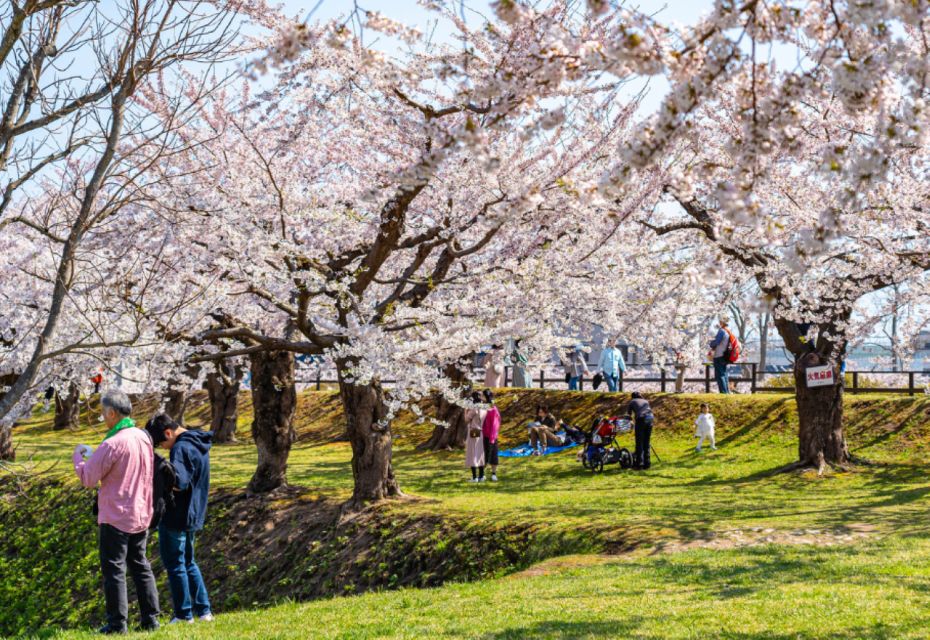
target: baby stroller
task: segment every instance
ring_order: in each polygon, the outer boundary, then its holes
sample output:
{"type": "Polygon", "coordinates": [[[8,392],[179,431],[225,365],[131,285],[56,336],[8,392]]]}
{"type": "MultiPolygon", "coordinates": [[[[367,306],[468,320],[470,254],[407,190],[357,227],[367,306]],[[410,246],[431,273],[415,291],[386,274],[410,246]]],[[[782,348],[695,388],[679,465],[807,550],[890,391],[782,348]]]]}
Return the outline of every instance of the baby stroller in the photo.
{"type": "Polygon", "coordinates": [[[610,464],[619,464],[620,468],[625,469],[631,468],[633,463],[633,456],[629,450],[618,445],[617,436],[630,431],[632,427],[630,420],[624,417],[595,418],[585,441],[584,449],[581,454],[583,467],[597,473],[602,472],[605,465],[610,464]]]}

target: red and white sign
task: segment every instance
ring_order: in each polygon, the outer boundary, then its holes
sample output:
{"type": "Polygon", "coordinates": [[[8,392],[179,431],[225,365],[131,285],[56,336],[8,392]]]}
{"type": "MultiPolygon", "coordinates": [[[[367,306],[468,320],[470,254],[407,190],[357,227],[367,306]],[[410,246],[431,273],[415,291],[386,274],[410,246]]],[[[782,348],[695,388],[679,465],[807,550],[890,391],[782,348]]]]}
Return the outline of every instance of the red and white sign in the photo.
{"type": "Polygon", "coordinates": [[[835,384],[834,367],[831,365],[825,365],[823,366],[811,367],[806,370],[806,375],[807,387],[815,387],[830,386],[835,384]]]}

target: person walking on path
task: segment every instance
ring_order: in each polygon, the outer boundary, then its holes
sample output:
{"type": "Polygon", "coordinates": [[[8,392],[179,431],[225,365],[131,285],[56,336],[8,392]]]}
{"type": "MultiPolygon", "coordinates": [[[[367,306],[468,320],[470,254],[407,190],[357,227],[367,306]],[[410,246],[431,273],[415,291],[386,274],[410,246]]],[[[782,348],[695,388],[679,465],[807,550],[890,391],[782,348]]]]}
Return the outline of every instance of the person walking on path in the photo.
{"type": "Polygon", "coordinates": [[[140,606],[142,628],[148,630],[158,629],[159,605],[155,579],[146,555],[148,531],[153,515],[153,489],[154,453],[151,439],[143,430],[136,428],[131,416],[131,400],[121,391],[109,390],[101,398],[102,416],[108,430],[102,443],[93,453],[88,445],[77,445],[73,455],[74,469],[83,486],[92,489],[99,484],[98,499],[99,551],[105,598],[107,624],[99,630],[106,635],[127,633],[128,603],[125,575],[127,568],[133,579],[140,606]]]}
{"type": "MultiPolygon", "coordinates": [[[[477,406],[465,410],[464,414],[467,427],[465,464],[472,472],[471,482],[483,482],[485,478],[485,457],[483,439],[483,422],[487,411],[477,406]]],[[[482,401],[481,395],[477,392],[473,392],[471,398],[473,403],[478,406],[482,401]]]]}
{"type": "Polygon", "coordinates": [[[521,339],[515,339],[513,349],[510,355],[511,364],[513,368],[512,386],[515,387],[527,388],[532,386],[532,378],[527,371],[528,357],[520,346],[521,339]]]}
{"type": "Polygon", "coordinates": [[[651,465],[651,436],[654,420],[650,404],[645,400],[640,392],[633,392],[627,412],[631,419],[635,419],[634,425],[635,441],[635,450],[633,456],[633,469],[647,470],[651,465]]]}
{"type": "Polygon", "coordinates": [[[617,341],[613,344],[608,344],[602,351],[599,362],[599,367],[610,392],[616,392],[618,388],[619,378],[620,374],[626,372],[626,367],[622,352],[618,345],[619,341],[617,341]]]}
{"type": "Polygon", "coordinates": [[[580,389],[580,382],[583,376],[590,373],[588,369],[585,356],[582,345],[579,344],[567,352],[565,360],[563,362],[568,380],[568,389],[576,391],[580,389]]]}
{"type": "Polygon", "coordinates": [[[195,559],[194,549],[197,532],[203,529],[207,510],[210,475],[210,452],[213,436],[212,432],[187,430],[165,414],[159,414],[148,421],[146,428],[155,445],[170,451],[170,461],[175,473],[174,501],[166,510],[159,524],[159,552],[168,577],[174,613],[171,623],[193,622],[195,616],[202,621],[212,621],[213,617],[205,583],[195,559]]]}
{"type": "Polygon", "coordinates": [[[504,382],[504,367],[502,353],[502,347],[499,345],[494,345],[489,353],[483,357],[482,364],[485,368],[485,376],[484,383],[487,388],[498,388],[503,386],[504,382]]]}
{"type": "Polygon", "coordinates": [[[722,316],[719,320],[718,330],[714,338],[709,345],[711,350],[709,354],[712,358],[715,378],[718,386],[718,391],[723,394],[729,394],[728,360],[726,354],[730,342],[731,336],[728,328],[728,319],[722,316]]]}
{"type": "Polygon", "coordinates": [[[493,393],[488,389],[484,389],[484,395],[485,403],[489,405],[488,409],[482,423],[483,445],[486,465],[491,467],[491,482],[498,482],[496,471],[499,463],[499,444],[498,440],[501,422],[501,416],[497,407],[495,406],[493,393]]]}

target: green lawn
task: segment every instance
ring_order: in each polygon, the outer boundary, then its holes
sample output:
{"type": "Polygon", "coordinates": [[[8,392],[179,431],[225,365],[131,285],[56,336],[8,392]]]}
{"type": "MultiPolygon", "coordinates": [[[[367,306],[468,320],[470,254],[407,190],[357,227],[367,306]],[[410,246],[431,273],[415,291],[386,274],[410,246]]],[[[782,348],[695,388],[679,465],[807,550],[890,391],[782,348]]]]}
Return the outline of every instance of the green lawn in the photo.
{"type": "MultiPolygon", "coordinates": [[[[215,622],[162,630],[156,638],[510,638],[716,638],[774,640],[801,638],[927,638],[927,607],[930,602],[930,546],[925,539],[897,537],[885,541],[825,548],[773,545],[726,551],[697,550],[674,554],[611,559],[588,556],[560,558],[527,572],[490,581],[425,590],[406,590],[280,606],[219,616],[215,622]]],[[[90,635],[73,632],[53,635],[59,638],[84,638],[90,635]]]]}
{"type": "MultiPolygon", "coordinates": [[[[419,498],[393,506],[397,511],[449,515],[487,522],[530,523],[544,530],[588,531],[594,548],[633,551],[621,556],[579,556],[550,561],[525,573],[466,585],[373,594],[220,615],[216,624],[163,632],[164,637],[479,637],[486,638],[626,636],[648,638],[928,637],[923,623],[930,595],[930,516],[926,470],[930,405],[926,399],[867,396],[849,400],[850,447],[876,464],[827,477],[769,473],[796,457],[794,405],[788,396],[742,397],[685,396],[656,402],[659,423],[653,441],[661,459],[649,472],[635,473],[610,467],[600,476],[584,471],[572,452],[532,459],[502,460],[499,484],[471,485],[460,453],[422,453],[413,448],[427,429],[403,419],[397,427],[395,466],[403,490],[419,498]],[[689,424],[695,405],[710,398],[718,418],[718,452],[694,453],[689,424]]],[[[304,410],[320,419],[305,425],[290,458],[289,480],[326,496],[346,497],[351,489],[349,445],[314,436],[317,432],[338,433],[338,416],[331,411],[332,396],[308,394],[304,410]]],[[[43,416],[15,430],[21,460],[37,469],[69,470],[69,451],[78,442],[96,443],[104,429],[94,423],[75,433],[52,433],[43,416]]],[[[246,484],[256,461],[252,445],[246,443],[213,449],[214,485],[239,488],[246,484]]],[[[507,437],[512,445],[522,438],[522,399],[502,400],[507,437]]],[[[562,394],[557,397],[570,404],[603,394],[562,394]]],[[[243,415],[241,433],[247,433],[248,415],[243,415]]]]}

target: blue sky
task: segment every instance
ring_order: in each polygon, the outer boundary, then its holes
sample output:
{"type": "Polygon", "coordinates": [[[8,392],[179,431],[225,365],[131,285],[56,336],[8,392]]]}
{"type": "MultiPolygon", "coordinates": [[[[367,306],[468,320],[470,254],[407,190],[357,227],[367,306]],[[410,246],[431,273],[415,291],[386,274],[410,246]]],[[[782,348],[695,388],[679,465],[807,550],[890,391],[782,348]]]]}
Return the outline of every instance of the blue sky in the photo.
{"type": "MultiPolygon", "coordinates": [[[[708,11],[713,3],[709,0],[642,0],[628,5],[650,13],[660,12],[664,20],[681,22],[686,24],[694,22],[701,14],[708,11]]],[[[360,0],[358,4],[362,9],[380,12],[394,19],[422,27],[426,26],[430,13],[422,9],[415,0],[360,0]]],[[[329,19],[351,11],[354,3],[350,0],[323,0],[314,16],[323,19],[329,19]]],[[[288,12],[303,17],[316,5],[318,0],[283,0],[282,3],[288,12]]],[[[489,12],[489,3],[485,0],[473,0],[465,5],[483,12],[489,12]]]]}

